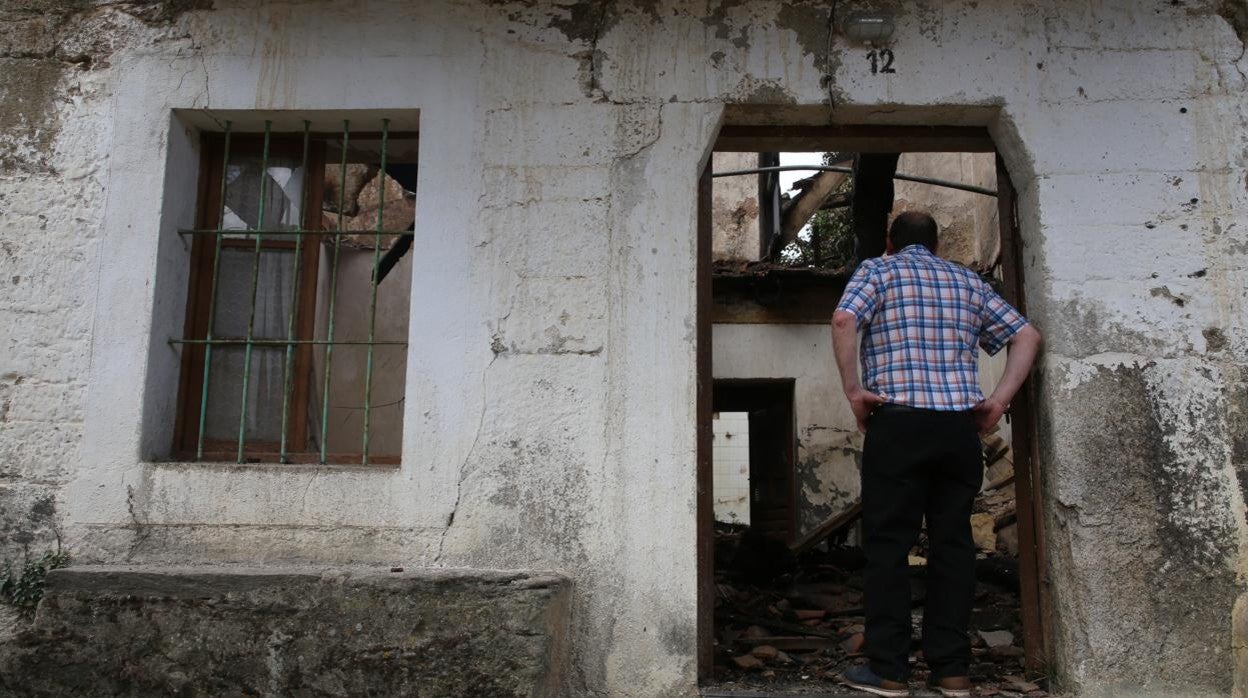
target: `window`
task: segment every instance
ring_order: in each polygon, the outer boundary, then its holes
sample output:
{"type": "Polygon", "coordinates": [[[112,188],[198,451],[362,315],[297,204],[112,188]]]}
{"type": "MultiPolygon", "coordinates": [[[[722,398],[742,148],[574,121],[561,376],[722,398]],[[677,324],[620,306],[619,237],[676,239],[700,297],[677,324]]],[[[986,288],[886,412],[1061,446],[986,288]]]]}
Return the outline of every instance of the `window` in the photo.
{"type": "Polygon", "coordinates": [[[267,120],[262,133],[237,132],[228,121],[221,132],[203,134],[196,229],[179,231],[192,245],[185,337],[172,343],[181,347],[182,364],[174,439],[175,456],[188,460],[301,463],[398,463],[401,443],[410,285],[410,257],[415,205],[417,134],[391,133],[386,119],[372,132],[352,132],[349,121],[336,133],[313,132],[305,120],[302,132],[275,132],[267,120]]]}

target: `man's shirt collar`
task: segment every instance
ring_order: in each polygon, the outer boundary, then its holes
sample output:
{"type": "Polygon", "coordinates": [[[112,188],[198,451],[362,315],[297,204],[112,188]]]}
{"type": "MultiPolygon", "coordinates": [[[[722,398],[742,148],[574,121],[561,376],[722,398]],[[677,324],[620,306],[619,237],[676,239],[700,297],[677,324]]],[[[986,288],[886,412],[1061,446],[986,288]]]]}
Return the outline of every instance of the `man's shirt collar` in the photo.
{"type": "Polygon", "coordinates": [[[906,246],[899,251],[894,253],[895,255],[910,254],[915,254],[929,255],[933,254],[924,245],[917,243],[906,246]]]}

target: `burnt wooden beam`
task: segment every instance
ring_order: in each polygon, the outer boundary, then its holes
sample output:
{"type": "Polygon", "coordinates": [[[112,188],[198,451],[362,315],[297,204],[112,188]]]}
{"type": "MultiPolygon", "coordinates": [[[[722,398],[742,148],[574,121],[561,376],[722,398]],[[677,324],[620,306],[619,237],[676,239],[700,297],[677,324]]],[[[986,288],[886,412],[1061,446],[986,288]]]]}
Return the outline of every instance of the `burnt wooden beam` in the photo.
{"type": "Polygon", "coordinates": [[[767,254],[767,259],[778,259],[782,250],[796,239],[800,231],[810,220],[815,213],[822,208],[829,199],[835,196],[835,191],[847,177],[845,173],[825,171],[811,177],[811,184],[790,200],[782,211],[780,235],[773,238],[771,246],[767,254]]]}
{"type": "Polygon", "coordinates": [[[851,207],[856,244],[856,258],[860,261],[881,255],[885,252],[886,228],[895,197],[894,178],[900,153],[859,153],[854,160],[854,187],[851,207]]]}
{"type": "Polygon", "coordinates": [[[721,129],[715,148],[722,151],[749,152],[824,152],[828,151],[889,153],[898,152],[995,152],[995,146],[986,128],[977,126],[922,126],[814,125],[728,124],[721,129]]]}
{"type": "Polygon", "coordinates": [[[847,509],[829,518],[817,527],[793,543],[790,548],[793,553],[800,554],[809,550],[830,536],[840,532],[857,521],[862,516],[862,504],[859,500],[847,509]]]}
{"type": "Polygon", "coordinates": [[[727,274],[718,272],[714,275],[711,313],[712,323],[719,324],[829,324],[837,300],[843,292],[847,279],[846,273],[800,268],[796,269],[773,269],[763,273],[727,274]]]}
{"type": "MultiPolygon", "coordinates": [[[[768,258],[775,240],[781,233],[781,195],[778,172],[760,172],[758,176],[759,230],[759,256],[763,259],[768,258]]],[[[780,165],[780,152],[759,152],[759,168],[775,167],[780,165]]]]}
{"type": "Polygon", "coordinates": [[[825,201],[820,210],[833,210],[850,206],[852,203],[853,191],[838,193],[833,195],[825,201]]]}

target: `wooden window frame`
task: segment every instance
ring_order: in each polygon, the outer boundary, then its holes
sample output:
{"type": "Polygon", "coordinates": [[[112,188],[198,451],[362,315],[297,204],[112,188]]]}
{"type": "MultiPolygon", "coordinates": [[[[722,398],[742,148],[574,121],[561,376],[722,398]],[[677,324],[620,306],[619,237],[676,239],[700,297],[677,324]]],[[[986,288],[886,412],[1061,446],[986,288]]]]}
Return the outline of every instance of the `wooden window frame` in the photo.
{"type": "MultiPolygon", "coordinates": [[[[216,251],[216,235],[192,235],[184,338],[191,341],[183,344],[172,452],[174,460],[237,463],[237,440],[205,439],[202,458],[196,458],[202,390],[204,384],[207,335],[216,251]]],[[[279,442],[247,440],[243,454],[243,463],[321,464],[320,453],[308,449],[309,425],[307,417],[312,407],[314,351],[320,344],[307,343],[316,339],[317,301],[322,235],[306,235],[300,254],[300,278],[294,301],[295,325],[294,344],[287,454],[282,458],[279,442]]],[[[225,133],[207,131],[202,135],[195,225],[197,230],[216,230],[223,204],[221,186],[225,165],[225,133]]],[[[308,133],[309,144],[301,226],[304,231],[324,231],[322,205],[325,183],[327,141],[342,138],[342,133],[316,132],[308,133]]],[[[233,133],[229,144],[231,161],[261,156],[265,136],[257,133],[233,133]]],[[[270,134],[269,155],[301,159],[304,133],[281,132],[270,134]]],[[[260,245],[263,250],[296,250],[295,238],[265,237],[260,245]]],[[[361,452],[325,454],[325,464],[360,464],[361,452]]],[[[220,248],[255,250],[255,238],[222,238],[220,248]]],[[[369,465],[399,465],[400,456],[369,455],[369,465]]],[[[382,139],[382,132],[351,132],[352,141],[382,139]]],[[[386,137],[392,141],[419,138],[416,132],[391,132],[386,137]]]]}
{"type": "MultiPolygon", "coordinates": [[[[206,345],[186,344],[184,348],[179,387],[178,411],[175,421],[174,454],[177,459],[195,460],[199,426],[198,417],[204,376],[206,345]]],[[[216,253],[214,235],[194,235],[192,243],[185,327],[186,339],[203,340],[207,337],[209,307],[212,293],[212,274],[216,253]]],[[[216,229],[222,205],[221,185],[224,167],[224,133],[204,133],[202,142],[196,226],[200,230],[216,229]]],[[[315,315],[320,245],[310,236],[302,247],[300,282],[295,301],[295,340],[311,340],[315,329],[315,315]]],[[[324,139],[311,140],[305,180],[307,206],[300,213],[304,230],[321,230],[321,202],[324,184],[324,139]]],[[[311,391],[309,383],[313,344],[296,344],[294,350],[294,364],[292,378],[291,415],[306,415],[311,391]]],[[[288,456],[287,461],[318,460],[311,454],[303,453],[308,436],[307,419],[293,419],[290,425],[290,443],[300,446],[288,456]]],[[[270,155],[300,158],[303,136],[294,134],[276,134],[271,138],[270,155]]],[[[236,461],[236,442],[232,440],[206,440],[202,461],[236,461]]],[[[259,156],[263,146],[263,137],[258,134],[233,134],[230,156],[259,156]]],[[[278,442],[248,442],[244,453],[246,461],[279,461],[278,442]]],[[[221,241],[221,248],[255,250],[254,238],[226,238],[221,241]]],[[[295,249],[296,240],[271,238],[261,241],[261,249],[295,249]]]]}

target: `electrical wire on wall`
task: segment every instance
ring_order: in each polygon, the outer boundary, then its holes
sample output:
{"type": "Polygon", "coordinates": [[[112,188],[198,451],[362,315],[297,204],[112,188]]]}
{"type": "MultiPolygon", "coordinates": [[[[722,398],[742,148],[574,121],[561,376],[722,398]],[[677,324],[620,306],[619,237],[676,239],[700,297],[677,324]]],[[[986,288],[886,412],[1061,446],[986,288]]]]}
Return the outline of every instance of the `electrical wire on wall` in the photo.
{"type": "Polygon", "coordinates": [[[832,71],[832,59],[833,41],[835,30],[835,19],[838,0],[831,0],[827,27],[828,31],[826,45],[824,67],[825,73],[822,79],[827,89],[829,110],[829,123],[833,123],[836,104],[833,86],[834,78],[832,71]]]}

